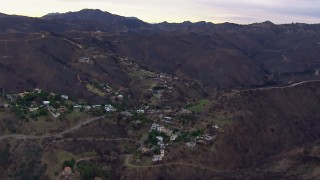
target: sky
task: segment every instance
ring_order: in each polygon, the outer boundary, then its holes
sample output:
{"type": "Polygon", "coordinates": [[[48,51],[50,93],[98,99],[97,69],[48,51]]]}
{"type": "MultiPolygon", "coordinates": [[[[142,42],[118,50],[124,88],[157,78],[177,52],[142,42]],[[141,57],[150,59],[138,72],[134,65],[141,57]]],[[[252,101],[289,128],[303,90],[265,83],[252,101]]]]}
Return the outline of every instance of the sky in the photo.
{"type": "Polygon", "coordinates": [[[320,0],[0,0],[0,12],[8,14],[15,14],[36,17],[40,17],[46,14],[54,12],[59,12],[78,11],[85,8],[94,9],[100,9],[115,14],[131,17],[133,16],[150,23],[156,23],[165,21],[170,22],[178,22],[189,21],[193,22],[200,21],[204,21],[216,23],[230,22],[242,24],[247,24],[269,20],[277,24],[297,22],[306,23],[320,23],[320,0]]]}

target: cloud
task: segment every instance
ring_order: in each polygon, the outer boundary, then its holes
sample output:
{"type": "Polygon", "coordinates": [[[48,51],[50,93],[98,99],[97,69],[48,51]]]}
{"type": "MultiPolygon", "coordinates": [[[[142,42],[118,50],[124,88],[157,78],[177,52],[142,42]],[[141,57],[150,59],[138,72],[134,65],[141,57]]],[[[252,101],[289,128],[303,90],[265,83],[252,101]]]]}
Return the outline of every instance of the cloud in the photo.
{"type": "Polygon", "coordinates": [[[251,17],[255,17],[255,19],[265,20],[269,19],[281,23],[291,21],[295,21],[295,19],[304,19],[308,21],[317,19],[319,23],[320,17],[320,0],[262,0],[258,1],[248,0],[226,0],[222,1],[216,0],[197,0],[197,3],[202,4],[203,8],[210,9],[221,12],[231,12],[234,14],[238,14],[242,16],[247,16],[248,20],[251,17]]]}

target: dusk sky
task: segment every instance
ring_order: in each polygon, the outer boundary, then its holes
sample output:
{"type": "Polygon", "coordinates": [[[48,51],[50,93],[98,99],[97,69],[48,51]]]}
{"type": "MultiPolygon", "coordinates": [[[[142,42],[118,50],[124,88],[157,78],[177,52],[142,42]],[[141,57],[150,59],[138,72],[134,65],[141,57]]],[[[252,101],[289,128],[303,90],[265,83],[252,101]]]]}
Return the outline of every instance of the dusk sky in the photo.
{"type": "Polygon", "coordinates": [[[95,9],[99,9],[123,16],[134,16],[147,22],[153,23],[165,21],[171,22],[196,21],[206,21],[215,23],[230,22],[245,24],[265,21],[269,20],[277,24],[282,23],[300,22],[307,23],[320,23],[320,0],[0,0],[0,12],[8,14],[13,14],[40,17],[51,12],[60,12],[77,11],[86,8],[95,9]]]}

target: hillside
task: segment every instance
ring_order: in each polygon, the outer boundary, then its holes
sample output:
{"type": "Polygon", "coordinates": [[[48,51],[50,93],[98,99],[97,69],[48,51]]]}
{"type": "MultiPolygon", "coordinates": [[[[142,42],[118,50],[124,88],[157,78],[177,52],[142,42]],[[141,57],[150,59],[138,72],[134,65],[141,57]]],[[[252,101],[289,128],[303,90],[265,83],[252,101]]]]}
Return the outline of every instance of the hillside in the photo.
{"type": "Polygon", "coordinates": [[[218,24],[198,22],[148,24],[134,17],[123,17],[99,10],[85,9],[78,12],[52,13],[40,18],[0,14],[0,101],[0,177],[16,179],[93,179],[97,177],[104,179],[177,179],[315,179],[319,177],[320,155],[319,147],[320,131],[319,119],[320,115],[320,58],[320,24],[290,24],[276,25],[269,21],[245,25],[229,23],[218,24]]]}
{"type": "MultiPolygon", "coordinates": [[[[200,81],[208,87],[216,89],[226,89],[274,85],[311,79],[318,79],[319,61],[319,46],[320,40],[319,31],[320,25],[295,24],[275,25],[270,22],[259,23],[248,25],[238,25],[229,23],[215,24],[202,22],[196,23],[186,22],[179,24],[162,23],[158,24],[147,24],[135,18],[127,18],[96,10],[87,9],[77,12],[72,12],[61,14],[50,14],[40,19],[15,16],[8,16],[0,18],[1,31],[5,33],[16,32],[54,32],[61,36],[69,38],[73,41],[84,45],[89,42],[93,42],[93,46],[112,47],[114,53],[134,59],[140,64],[152,68],[157,71],[172,74],[176,74],[200,81]],[[110,32],[108,35],[81,33],[81,31],[102,32],[110,32]]],[[[2,46],[4,46],[5,39],[2,39],[2,46]]]]}

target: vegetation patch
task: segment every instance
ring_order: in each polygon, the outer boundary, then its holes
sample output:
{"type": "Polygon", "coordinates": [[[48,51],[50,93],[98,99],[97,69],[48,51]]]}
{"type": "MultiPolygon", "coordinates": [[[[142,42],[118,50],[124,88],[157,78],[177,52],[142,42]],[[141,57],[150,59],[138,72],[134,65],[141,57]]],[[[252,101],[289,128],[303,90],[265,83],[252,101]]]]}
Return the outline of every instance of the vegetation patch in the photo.
{"type": "Polygon", "coordinates": [[[199,113],[204,112],[205,108],[209,102],[209,100],[205,99],[203,100],[201,100],[197,102],[194,104],[190,104],[187,106],[188,110],[192,111],[193,112],[199,113]]]}
{"type": "Polygon", "coordinates": [[[93,93],[99,95],[97,96],[103,97],[107,94],[101,91],[101,90],[90,84],[88,84],[87,83],[86,88],[93,93]]]}
{"type": "Polygon", "coordinates": [[[55,177],[60,174],[60,173],[66,165],[72,168],[74,166],[70,166],[72,165],[74,160],[77,157],[71,153],[64,151],[62,151],[58,150],[60,151],[55,151],[47,152],[43,155],[42,160],[48,165],[46,173],[49,177],[51,179],[56,179],[55,177]]]}
{"type": "Polygon", "coordinates": [[[89,162],[82,162],[84,163],[79,163],[79,166],[78,164],[77,168],[80,173],[81,177],[82,180],[91,180],[97,177],[101,178],[102,179],[108,179],[110,175],[111,171],[109,168],[105,167],[98,166],[97,164],[89,162]]]}

